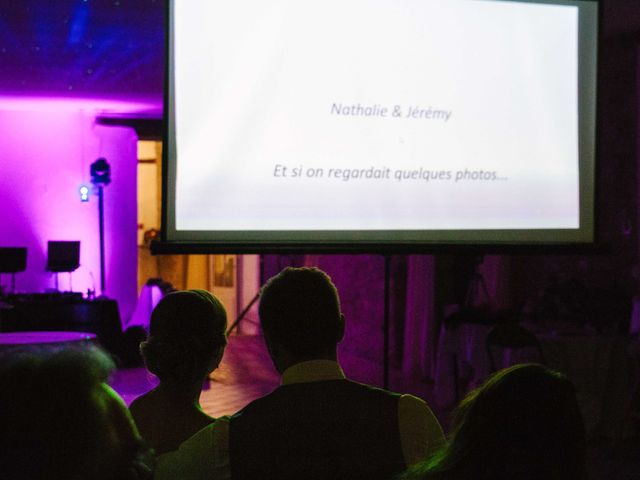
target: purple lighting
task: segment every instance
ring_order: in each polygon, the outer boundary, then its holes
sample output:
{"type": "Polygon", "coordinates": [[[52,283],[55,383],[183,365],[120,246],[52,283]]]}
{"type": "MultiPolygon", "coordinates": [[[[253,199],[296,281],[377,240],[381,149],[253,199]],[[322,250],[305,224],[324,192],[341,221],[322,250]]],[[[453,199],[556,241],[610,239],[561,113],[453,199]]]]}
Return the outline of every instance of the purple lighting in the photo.
{"type": "Polygon", "coordinates": [[[162,117],[162,102],[153,96],[143,100],[139,96],[130,100],[120,97],[116,99],[82,97],[51,97],[29,96],[0,96],[0,110],[15,111],[62,112],[80,112],[91,113],[95,115],[116,114],[125,114],[146,117],[162,117]]]}
{"type": "MultiPolygon", "coordinates": [[[[47,240],[81,240],[80,268],[73,274],[73,290],[85,292],[96,287],[94,279],[99,276],[99,247],[97,202],[78,202],[78,185],[90,184],[90,165],[96,158],[106,157],[112,166],[112,181],[109,194],[105,200],[106,222],[106,268],[110,296],[118,301],[122,318],[127,319],[136,302],[137,229],[136,192],[137,135],[131,128],[97,125],[95,116],[104,112],[125,113],[148,111],[158,107],[152,103],[91,99],[0,97],[0,204],[2,208],[0,227],[0,246],[27,246],[29,259],[27,271],[16,277],[17,291],[39,292],[54,286],[53,276],[45,270],[47,240]]],[[[60,290],[70,290],[68,275],[60,275],[60,290]]]]}

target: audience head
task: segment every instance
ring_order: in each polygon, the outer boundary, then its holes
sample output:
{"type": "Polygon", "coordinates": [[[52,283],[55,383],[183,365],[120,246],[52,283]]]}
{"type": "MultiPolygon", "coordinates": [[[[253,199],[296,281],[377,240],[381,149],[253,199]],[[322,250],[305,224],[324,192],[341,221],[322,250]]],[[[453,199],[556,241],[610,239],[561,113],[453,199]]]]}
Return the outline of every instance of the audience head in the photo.
{"type": "Polygon", "coordinates": [[[151,469],[142,465],[152,456],[146,450],[123,401],[105,382],[113,364],[105,354],[96,349],[75,348],[62,350],[36,350],[5,354],[0,361],[0,469],[3,479],[17,480],[21,479],[40,480],[77,479],[122,480],[151,477],[151,469]]]}
{"type": "Polygon", "coordinates": [[[221,302],[209,292],[202,290],[190,290],[169,293],[156,306],[150,319],[150,333],[148,339],[141,343],[141,352],[148,370],[157,376],[162,384],[179,387],[201,383],[206,375],[217,367],[221,359],[227,341],[225,332],[227,323],[225,309],[221,302]]]}
{"type": "Polygon", "coordinates": [[[327,274],[316,268],[287,268],[267,282],[262,291],[259,309],[259,314],[266,341],[277,369],[281,372],[293,363],[314,359],[335,357],[336,346],[343,336],[344,324],[336,288],[327,274]]]}
{"type": "Polygon", "coordinates": [[[430,460],[418,468],[427,478],[478,479],[504,480],[509,479],[531,480],[538,479],[557,480],[569,478],[582,479],[586,478],[585,455],[585,432],[573,385],[565,376],[540,365],[524,364],[514,366],[495,373],[479,388],[468,394],[454,413],[450,444],[430,460]]]}

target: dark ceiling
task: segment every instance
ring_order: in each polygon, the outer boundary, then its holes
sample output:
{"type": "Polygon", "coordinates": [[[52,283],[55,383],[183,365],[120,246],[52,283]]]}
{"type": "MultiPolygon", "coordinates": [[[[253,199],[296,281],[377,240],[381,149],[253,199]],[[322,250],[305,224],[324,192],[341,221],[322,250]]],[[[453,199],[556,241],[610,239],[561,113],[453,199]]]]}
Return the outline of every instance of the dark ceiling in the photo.
{"type": "Polygon", "coordinates": [[[0,5],[0,96],[84,97],[153,102],[161,106],[164,74],[164,34],[165,0],[1,0],[0,5]]]}
{"type": "MultiPolygon", "coordinates": [[[[19,96],[72,97],[110,99],[151,103],[161,108],[164,76],[164,32],[166,0],[0,0],[0,97],[19,96]]],[[[637,44],[640,27],[640,0],[602,0],[602,33],[604,37],[632,38],[637,44]]]]}

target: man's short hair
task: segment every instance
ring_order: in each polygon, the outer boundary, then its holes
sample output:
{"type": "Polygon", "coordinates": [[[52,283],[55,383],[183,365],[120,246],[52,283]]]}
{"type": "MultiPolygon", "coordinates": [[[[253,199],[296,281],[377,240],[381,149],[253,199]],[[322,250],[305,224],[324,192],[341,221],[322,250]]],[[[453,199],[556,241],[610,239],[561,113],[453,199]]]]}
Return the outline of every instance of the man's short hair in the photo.
{"type": "Polygon", "coordinates": [[[329,276],[324,272],[316,268],[294,268],[288,267],[267,282],[262,291],[259,309],[260,320],[264,331],[270,342],[278,343],[293,354],[305,357],[312,357],[330,352],[341,339],[342,329],[342,321],[338,293],[329,276]]]}

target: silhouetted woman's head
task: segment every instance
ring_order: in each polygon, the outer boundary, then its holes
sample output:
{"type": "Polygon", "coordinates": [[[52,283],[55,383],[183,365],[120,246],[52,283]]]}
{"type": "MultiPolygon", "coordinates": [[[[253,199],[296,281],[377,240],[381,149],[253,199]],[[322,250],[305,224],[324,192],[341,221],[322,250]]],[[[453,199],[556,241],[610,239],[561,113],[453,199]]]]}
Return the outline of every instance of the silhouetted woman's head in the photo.
{"type": "Polygon", "coordinates": [[[221,302],[209,292],[202,290],[189,290],[170,293],[159,302],[151,315],[149,339],[141,344],[141,352],[148,370],[158,376],[162,384],[180,386],[201,382],[205,376],[219,365],[226,342],[226,312],[221,302]]]}
{"type": "Polygon", "coordinates": [[[525,364],[514,366],[495,373],[479,388],[468,394],[454,413],[450,444],[419,468],[418,478],[428,472],[426,478],[495,480],[510,479],[528,480],[538,479],[557,480],[570,478],[578,480],[585,478],[585,432],[573,385],[565,376],[540,365],[525,364]]]}

